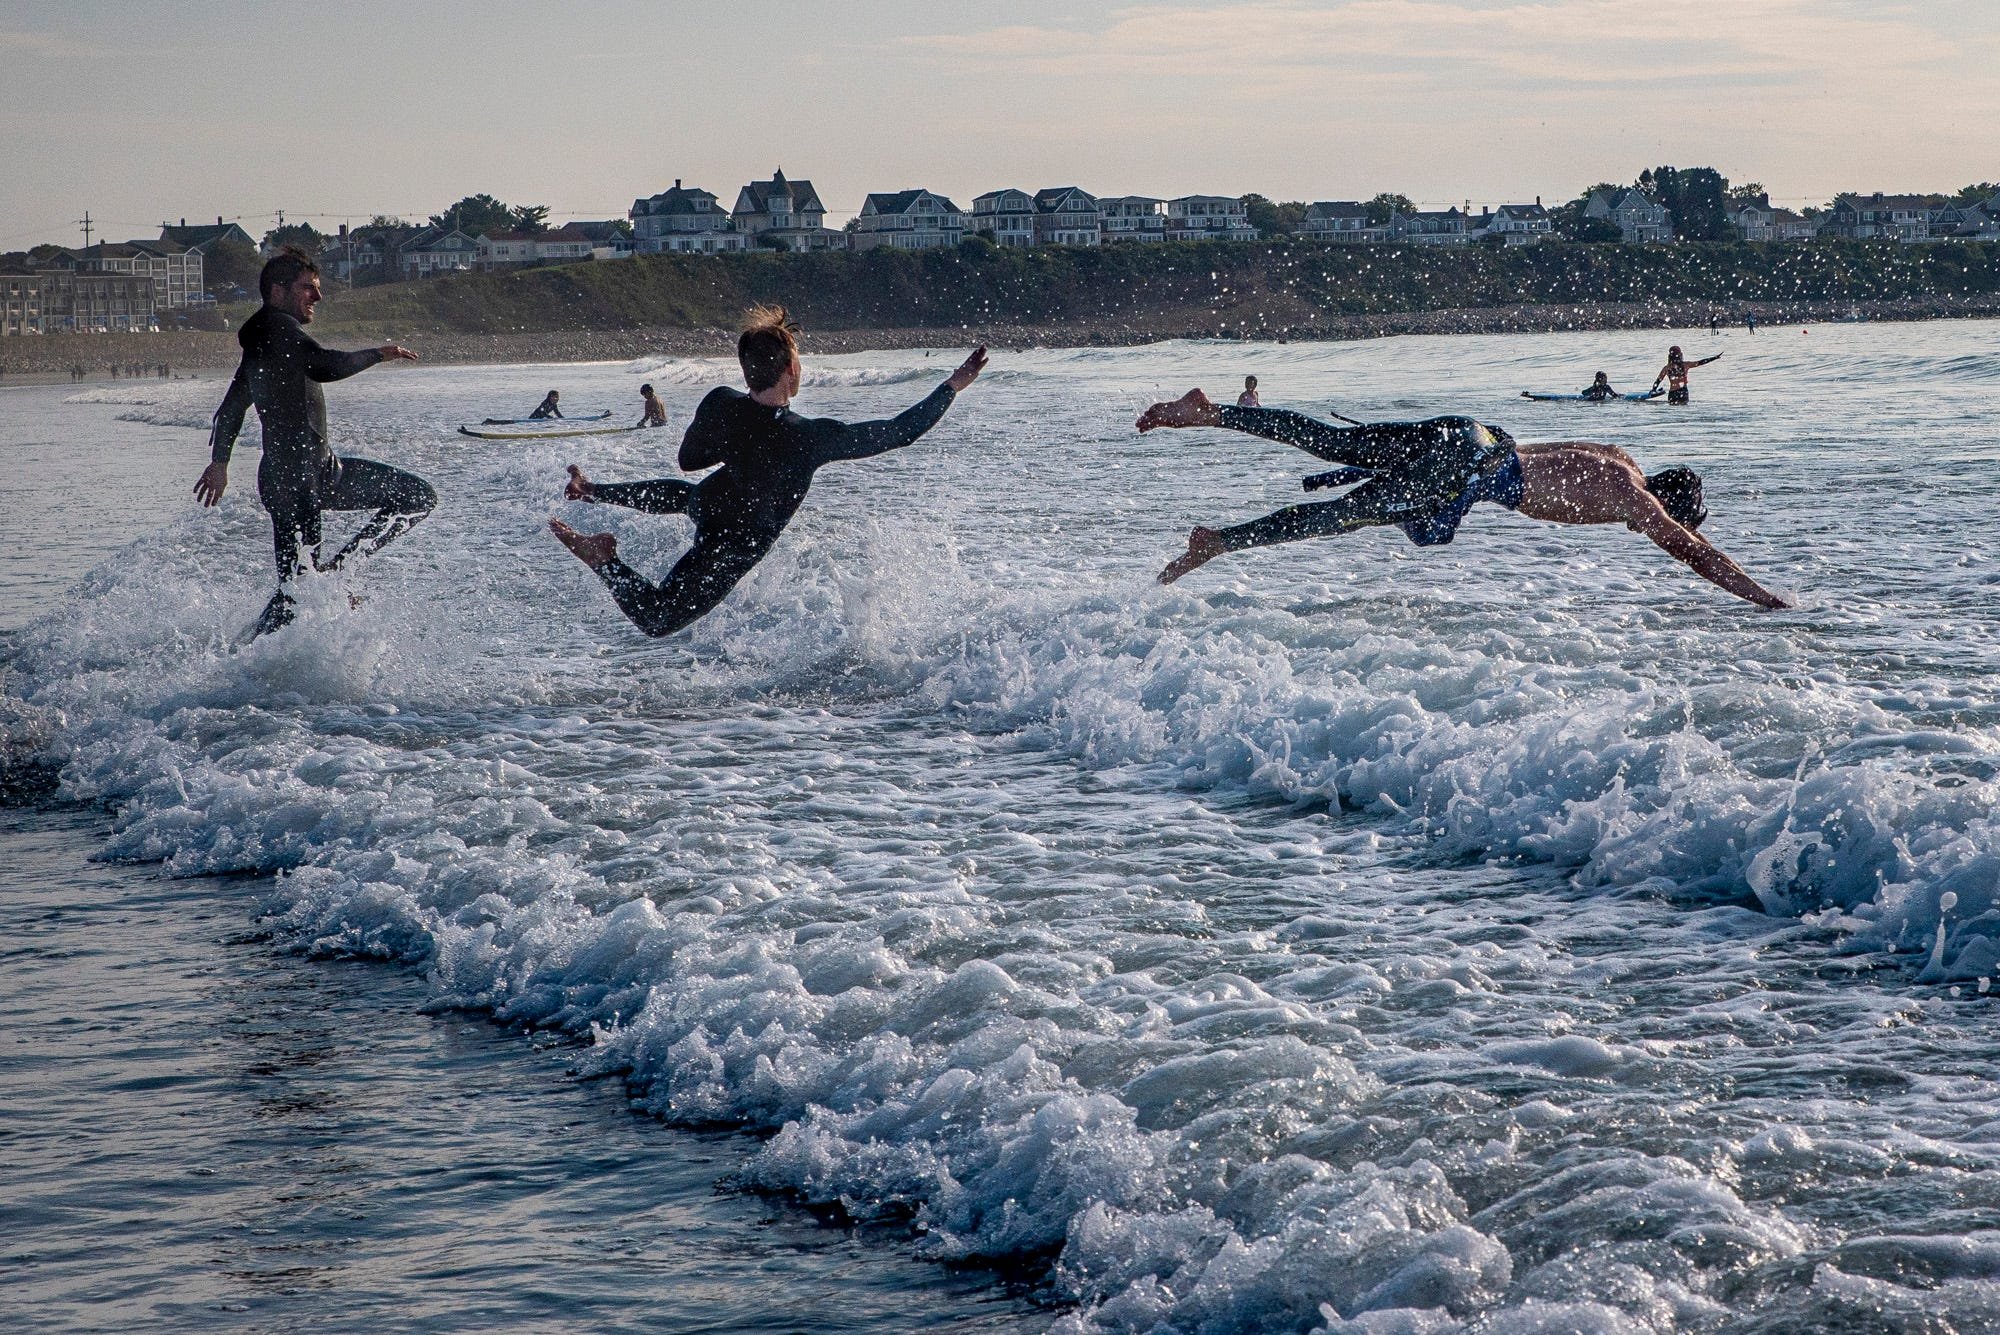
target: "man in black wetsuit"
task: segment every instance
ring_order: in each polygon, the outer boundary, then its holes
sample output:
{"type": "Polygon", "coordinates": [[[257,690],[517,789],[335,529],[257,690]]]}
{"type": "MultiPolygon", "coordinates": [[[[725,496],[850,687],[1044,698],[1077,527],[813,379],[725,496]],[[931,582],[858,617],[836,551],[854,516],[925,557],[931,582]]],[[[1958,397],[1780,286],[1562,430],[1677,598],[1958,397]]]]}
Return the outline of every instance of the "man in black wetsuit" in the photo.
{"type": "Polygon", "coordinates": [[[1286,410],[1217,406],[1197,389],[1174,401],[1152,405],[1136,422],[1141,433],[1163,427],[1222,427],[1287,443],[1345,467],[1303,479],[1306,490],[1353,485],[1354,489],[1334,501],[1285,507],[1260,519],[1222,529],[1195,527],[1186,552],[1161,571],[1160,582],[1173,582],[1225,552],[1353,531],[1370,526],[1397,525],[1418,547],[1448,544],[1474,503],[1487,500],[1539,520],[1569,524],[1624,524],[1724,590],[1767,609],[1791,605],[1752,580],[1739,566],[1695,531],[1706,518],[1699,475],[1686,468],[1670,468],[1648,477],[1624,451],[1587,441],[1518,446],[1506,431],[1461,417],[1338,428],[1286,410]]]}
{"type": "Polygon", "coordinates": [[[605,581],[621,609],[646,634],[663,637],[707,614],[769,551],[803,501],[817,468],[838,460],[866,458],[909,445],[930,429],[986,365],[986,350],[980,346],[927,398],[893,419],[853,424],[800,417],[787,406],[799,388],[801,370],[792,326],[782,307],[756,309],[739,340],[738,355],[749,393],[719,386],[704,398],[684,436],[678,462],[685,472],[721,466],[697,483],[672,478],[621,484],[592,483],[572,464],[566,494],[569,499],[626,506],[651,513],[688,515],[695,524],[694,543],[661,584],[652,584],[619,559],[613,534],[581,534],[560,520],[549,521],[553,534],[605,581]]]}
{"type": "Polygon", "coordinates": [[[303,330],[321,296],[318,269],[302,251],[289,247],[265,265],[258,281],[265,304],[238,331],[243,358],[213,419],[210,460],[193,490],[203,507],[217,505],[227,486],[230,455],[248,410],[255,405],[263,426],[263,448],[258,470],[259,495],[271,516],[280,586],[251,630],[251,638],[284,626],[293,618],[293,601],[286,587],[307,563],[321,572],[336,569],[351,555],[372,553],[427,516],[437,499],[428,483],[411,474],[368,459],[335,456],[329,445],[323,383],[347,378],[383,360],[416,360],[416,354],[394,344],[347,353],[323,348],[303,330]],[[375,510],[374,516],[329,560],[320,561],[321,515],[326,510],[375,510]]]}
{"type": "Polygon", "coordinates": [[[531,413],[529,420],[563,419],[563,415],[559,406],[559,391],[552,389],[531,413]]]}

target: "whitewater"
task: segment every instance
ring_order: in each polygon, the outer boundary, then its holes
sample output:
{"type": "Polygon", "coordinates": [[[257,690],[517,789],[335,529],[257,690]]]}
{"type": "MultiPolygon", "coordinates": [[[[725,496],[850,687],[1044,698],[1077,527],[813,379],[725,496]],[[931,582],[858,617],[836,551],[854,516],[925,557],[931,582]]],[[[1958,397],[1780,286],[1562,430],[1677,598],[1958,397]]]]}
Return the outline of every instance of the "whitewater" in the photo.
{"type": "MultiPolygon", "coordinates": [[[[1782,328],[1006,352],[917,446],[826,471],[775,553],[702,623],[659,642],[631,630],[594,576],[545,534],[548,517],[618,534],[625,559],[657,578],[687,543],[683,521],[560,501],[565,463],[606,481],[670,475],[680,427],[730,364],[689,358],[569,367],[379,368],[328,390],[337,448],[418,471],[442,496],[434,517],[372,561],[307,586],[295,627],[229,652],[270,591],[268,521],[255,499],[252,430],[218,512],[172,504],[80,567],[64,555],[122,494],[186,495],[219,381],[6,390],[0,772],[16,805],[107,813],[95,856],[211,899],[231,886],[240,920],[305,957],[387,961],[381,1004],[498,1020],[525,1055],[550,1038],[661,1124],[757,1136],[726,1185],[881,1227],[901,1254],[1032,1275],[1035,1324],[1066,1333],[2000,1330],[2000,1110],[1991,1073],[2000,946],[2000,563],[1989,550],[2000,470],[2000,324],[1782,328]],[[1250,373],[1268,405],[1379,420],[1464,412],[1531,440],[1594,439],[1704,473],[1711,540],[1798,608],[1761,614],[1622,530],[1554,527],[1481,505],[1447,548],[1416,550],[1392,529],[1225,556],[1168,589],[1153,580],[1195,523],[1235,523],[1297,500],[1310,455],[1224,431],[1133,432],[1141,408],[1197,385],[1231,398],[1250,373]],[[636,415],[639,383],[660,387],[675,430],[522,444],[469,441],[452,430],[562,389],[564,402],[636,415]],[[1646,387],[1675,339],[1699,357],[1692,405],[1524,403],[1518,391],[1646,387]],[[84,495],[59,484],[66,469],[114,480],[84,495]]],[[[810,416],[886,417],[923,395],[963,353],[914,351],[811,359],[799,408],[810,416]]]]}

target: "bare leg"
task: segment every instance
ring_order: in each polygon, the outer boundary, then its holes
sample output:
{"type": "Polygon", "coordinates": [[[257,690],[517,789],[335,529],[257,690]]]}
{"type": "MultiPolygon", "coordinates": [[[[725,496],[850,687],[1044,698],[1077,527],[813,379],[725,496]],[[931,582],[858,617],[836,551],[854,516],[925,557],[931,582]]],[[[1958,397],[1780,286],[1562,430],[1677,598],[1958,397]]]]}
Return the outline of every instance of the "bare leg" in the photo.
{"type": "Polygon", "coordinates": [[[1158,578],[1161,584],[1170,584],[1223,553],[1226,549],[1219,533],[1207,527],[1197,526],[1191,531],[1187,551],[1166,566],[1158,578]]]}
{"type": "Polygon", "coordinates": [[[615,535],[608,533],[583,535],[559,519],[550,519],[549,528],[553,535],[578,558],[593,569],[598,569],[617,558],[617,547],[615,535]]]}

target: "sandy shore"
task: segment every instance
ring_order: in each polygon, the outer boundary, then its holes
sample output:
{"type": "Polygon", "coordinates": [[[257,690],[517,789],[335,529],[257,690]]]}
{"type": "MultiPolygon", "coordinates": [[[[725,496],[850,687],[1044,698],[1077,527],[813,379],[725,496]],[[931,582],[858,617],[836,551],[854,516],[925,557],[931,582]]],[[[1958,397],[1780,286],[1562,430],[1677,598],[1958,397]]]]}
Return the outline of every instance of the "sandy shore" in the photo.
{"type": "MultiPolygon", "coordinates": [[[[805,330],[805,350],[824,355],[907,348],[960,348],[982,341],[995,348],[1124,346],[1184,338],[1232,338],[1280,341],[1337,341],[1402,335],[1703,328],[1714,314],[1738,324],[1743,307],[1692,301],[1484,307],[1373,315],[1331,315],[1279,325],[1250,320],[1232,324],[1212,309],[1157,313],[1140,324],[1080,322],[1050,325],[991,325],[975,328],[805,330]]],[[[648,356],[724,356],[733,351],[734,331],[716,328],[559,331],[494,335],[403,332],[331,325],[314,330],[329,343],[348,347],[395,339],[416,348],[427,362],[447,364],[544,363],[628,360],[648,356]]],[[[232,334],[178,332],[149,335],[59,335],[0,339],[0,383],[66,381],[77,367],[90,382],[112,378],[112,366],[153,368],[165,363],[175,375],[224,371],[236,364],[237,348],[232,334]]],[[[2000,296],[1755,305],[1760,326],[1819,324],[1846,320],[1897,321],[2000,316],[2000,296]]]]}

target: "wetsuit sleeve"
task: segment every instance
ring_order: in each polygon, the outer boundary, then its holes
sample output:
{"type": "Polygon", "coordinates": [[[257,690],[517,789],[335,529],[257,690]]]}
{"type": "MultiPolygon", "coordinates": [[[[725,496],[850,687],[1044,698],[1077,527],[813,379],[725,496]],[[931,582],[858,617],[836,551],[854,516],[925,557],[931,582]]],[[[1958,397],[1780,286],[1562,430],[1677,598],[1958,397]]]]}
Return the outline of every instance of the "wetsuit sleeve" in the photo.
{"type": "Polygon", "coordinates": [[[214,414],[210,438],[212,462],[227,465],[252,400],[245,366],[239,365],[223,401],[214,414]]]}
{"type": "Polygon", "coordinates": [[[917,404],[891,419],[849,424],[830,419],[819,419],[813,422],[813,463],[817,465],[833,461],[871,457],[912,444],[937,423],[955,400],[956,392],[947,381],[917,404]]]}
{"type": "Polygon", "coordinates": [[[325,383],[348,378],[382,361],[380,350],[371,348],[353,351],[343,351],[325,348],[300,330],[296,335],[300,345],[298,352],[308,378],[316,382],[325,383]]]}
{"type": "Polygon", "coordinates": [[[723,413],[719,405],[730,395],[726,388],[717,388],[704,398],[685,431],[678,456],[679,467],[685,472],[700,472],[725,462],[729,433],[718,423],[723,413]]]}

